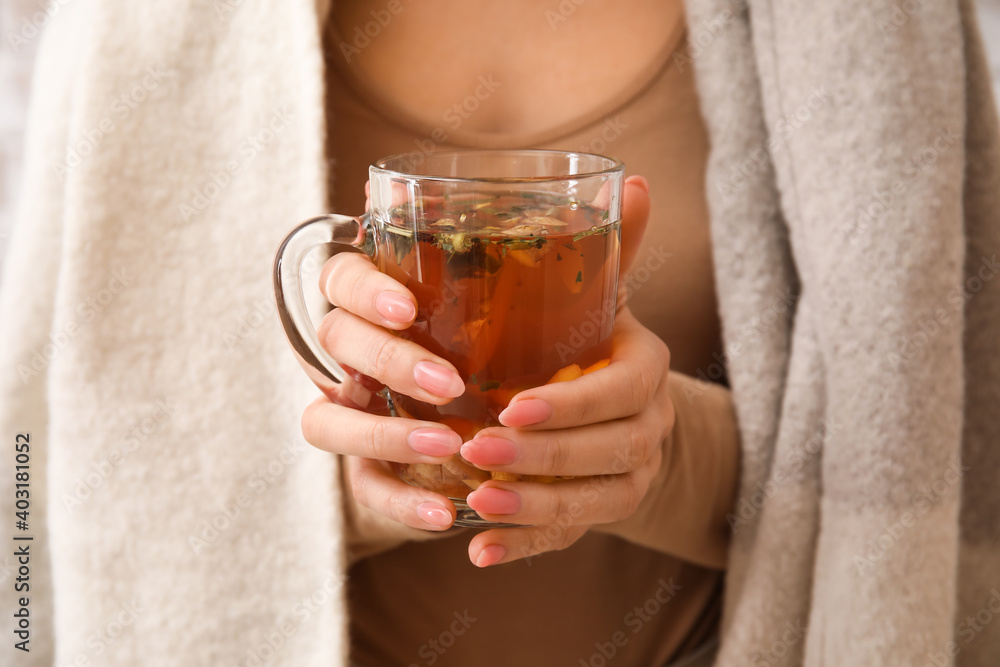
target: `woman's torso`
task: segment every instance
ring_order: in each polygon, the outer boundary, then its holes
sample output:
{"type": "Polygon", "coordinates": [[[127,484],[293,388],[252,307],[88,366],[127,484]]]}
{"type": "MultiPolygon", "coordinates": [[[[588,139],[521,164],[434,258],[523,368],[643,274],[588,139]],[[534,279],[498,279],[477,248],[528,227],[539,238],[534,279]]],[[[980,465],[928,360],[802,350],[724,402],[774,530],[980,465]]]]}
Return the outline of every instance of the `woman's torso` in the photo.
{"type": "MultiPolygon", "coordinates": [[[[630,173],[644,174],[651,182],[652,212],[644,244],[632,268],[629,305],[641,321],[670,345],[673,368],[694,375],[712,365],[719,341],[703,178],[707,148],[688,60],[683,56],[681,4],[646,0],[553,4],[519,0],[462,3],[449,0],[360,1],[336,3],[327,35],[332,209],[349,214],[361,210],[368,163],[382,155],[460,147],[537,147],[591,151],[621,157],[630,173]]],[[[608,536],[592,533],[568,550],[482,571],[467,562],[467,535],[410,544],[363,560],[352,568],[349,588],[354,654],[359,663],[371,667],[395,664],[578,664],[613,648],[621,664],[656,664],[695,647],[716,622],[720,574],[608,536]],[[679,586],[666,604],[655,602],[669,584],[679,586]]]]}

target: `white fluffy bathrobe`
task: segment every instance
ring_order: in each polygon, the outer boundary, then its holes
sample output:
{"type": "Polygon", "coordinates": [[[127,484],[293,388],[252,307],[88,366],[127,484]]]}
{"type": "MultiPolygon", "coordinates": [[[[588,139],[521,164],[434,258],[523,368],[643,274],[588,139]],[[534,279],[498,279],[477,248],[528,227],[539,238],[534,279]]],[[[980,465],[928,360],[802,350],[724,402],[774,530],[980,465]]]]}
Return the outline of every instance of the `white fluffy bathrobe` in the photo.
{"type": "MultiPolygon", "coordinates": [[[[304,445],[299,430],[300,411],[316,394],[287,349],[271,305],[270,262],[277,243],[291,224],[327,208],[321,25],[329,8],[312,0],[137,3],[120,0],[73,0],[50,21],[39,56],[23,206],[7,262],[0,315],[1,555],[3,665],[343,665],[346,651],[340,499],[334,458],[304,445]],[[14,441],[20,431],[31,435],[29,531],[14,529],[14,441]],[[13,650],[12,615],[20,596],[30,597],[31,653],[13,650]],[[30,593],[14,594],[17,567],[11,533],[30,537],[30,593]]],[[[1000,602],[1000,339],[1000,283],[998,271],[1000,187],[997,123],[978,34],[968,2],[834,2],[690,0],[691,39],[712,149],[708,178],[717,274],[729,368],[743,439],[743,469],[718,665],[890,666],[996,665],[1000,656],[1000,602]]]]}

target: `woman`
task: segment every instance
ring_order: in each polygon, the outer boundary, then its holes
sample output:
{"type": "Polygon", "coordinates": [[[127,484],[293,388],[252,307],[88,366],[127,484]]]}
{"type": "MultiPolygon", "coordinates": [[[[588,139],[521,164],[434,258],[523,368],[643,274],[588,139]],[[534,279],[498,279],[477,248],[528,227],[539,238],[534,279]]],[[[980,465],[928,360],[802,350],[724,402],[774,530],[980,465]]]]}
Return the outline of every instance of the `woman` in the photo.
{"type": "MultiPolygon", "coordinates": [[[[1000,296],[993,278],[998,151],[996,121],[973,17],[965,3],[878,8],[862,2],[824,6],[688,2],[688,49],[683,49],[679,8],[565,3],[547,7],[494,7],[341,4],[334,10],[308,2],[252,5],[225,0],[206,6],[65,5],[50,23],[40,57],[22,222],[12,245],[3,295],[3,431],[32,433],[32,592],[27,606],[4,587],[13,609],[30,608],[33,663],[346,664],[353,622],[355,658],[405,664],[488,663],[508,656],[529,664],[680,661],[711,645],[720,568],[727,568],[717,664],[990,664],[1000,652],[1000,630],[986,622],[1000,527],[994,514],[997,426],[988,414],[1000,385],[996,345],[1000,296]],[[553,408],[548,422],[510,430],[518,456],[525,439],[561,435],[589,388],[623,386],[645,373],[649,389],[633,404],[601,403],[601,421],[635,414],[659,447],[640,448],[618,496],[547,544],[528,528],[441,537],[422,517],[446,524],[434,495],[393,486],[350,457],[373,452],[345,436],[370,416],[321,402],[305,413],[305,434],[343,459],[300,445],[300,414],[317,393],[293,362],[273,320],[266,266],[290,224],[329,207],[348,212],[362,207],[364,150],[376,155],[482,141],[487,136],[623,155],[649,185],[649,221],[613,363],[601,378],[528,392],[553,408]],[[717,293],[725,356],[716,356],[712,293],[717,293]],[[728,375],[733,390],[688,381],[701,370],[710,380],[728,375]],[[341,553],[354,558],[343,605],[341,553]],[[706,268],[705,224],[710,230],[715,286],[706,268]],[[338,34],[323,64],[319,34],[338,34]],[[738,416],[739,439],[726,418],[730,399],[738,416]],[[731,485],[739,440],[739,493],[731,485]],[[615,119],[618,107],[650,112],[615,119]],[[562,654],[551,638],[577,644],[562,654]]],[[[351,355],[360,321],[339,313],[324,332],[335,355],[389,384],[417,381],[404,371],[424,354],[408,347],[388,374],[351,355]]],[[[521,504],[493,493],[472,500],[489,516],[541,525],[557,491],[510,487],[521,504]]],[[[643,180],[627,185],[625,231],[638,239],[648,198],[643,180]]],[[[346,310],[386,328],[406,326],[406,307],[392,324],[344,294],[326,294],[346,310]]],[[[379,292],[397,290],[360,266],[333,265],[379,292]]],[[[465,451],[487,468],[504,452],[474,445],[465,451]]],[[[604,442],[575,445],[599,460],[604,442]]],[[[13,514],[14,488],[1,496],[13,514]]]]}
{"type": "MultiPolygon", "coordinates": [[[[644,268],[642,285],[633,278],[626,308],[618,313],[614,363],[589,386],[574,384],[521,393],[503,415],[504,424],[526,428],[493,430],[465,444],[452,431],[429,431],[439,440],[429,444],[420,422],[363,415],[325,400],[315,401],[302,418],[307,441],[343,456],[349,532],[352,657],[360,665],[410,664],[433,654],[438,664],[567,664],[602,656],[599,646],[619,633],[603,656],[629,664],[665,664],[703,645],[717,630],[729,529],[725,521],[736,496],[739,439],[727,390],[690,379],[711,369],[720,346],[703,179],[707,145],[690,66],[681,3],[600,4],[544,16],[532,2],[472,6],[438,2],[405,7],[366,44],[366,24],[380,25],[379,2],[335,4],[326,33],[333,209],[360,211],[367,165],[384,154],[415,152],[430,136],[435,148],[528,147],[605,151],[623,159],[633,173],[624,186],[623,253],[644,268]],[[469,496],[470,506],[492,520],[535,525],[524,529],[464,533],[429,543],[452,525],[455,507],[442,495],[406,486],[373,459],[413,461],[413,453],[451,455],[460,449],[467,460],[491,470],[580,476],[615,472],[596,503],[584,497],[592,478],[551,486],[488,482],[469,496]],[[477,620],[447,651],[429,649],[426,642],[450,626],[454,609],[468,609],[477,620]],[[443,34],[466,34],[471,38],[430,52],[419,39],[432,26],[443,34]],[[626,464],[613,468],[624,442],[634,443],[626,464]],[[421,611],[418,619],[399,615],[402,600],[421,611]],[[386,435],[378,444],[370,440],[378,424],[386,435]],[[524,560],[491,573],[474,570],[524,560]],[[611,52],[591,46],[604,41],[619,45],[611,52]],[[656,193],[661,208],[650,207],[650,189],[656,193]]],[[[390,334],[409,325],[416,314],[414,296],[359,255],[341,254],[327,264],[320,282],[335,309],[319,330],[333,357],[399,391],[440,404],[465,389],[450,363],[390,334]]],[[[356,408],[359,384],[349,381],[342,394],[356,408]]]]}

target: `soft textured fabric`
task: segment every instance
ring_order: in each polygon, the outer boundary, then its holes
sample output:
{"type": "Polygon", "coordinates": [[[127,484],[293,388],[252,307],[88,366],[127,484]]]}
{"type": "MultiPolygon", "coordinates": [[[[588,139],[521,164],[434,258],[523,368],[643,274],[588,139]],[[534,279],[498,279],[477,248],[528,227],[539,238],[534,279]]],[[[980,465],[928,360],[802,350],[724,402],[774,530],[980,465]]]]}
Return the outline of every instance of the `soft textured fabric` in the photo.
{"type": "Polygon", "coordinates": [[[745,6],[713,0],[688,3],[701,99],[713,147],[708,174],[714,253],[727,356],[743,443],[742,492],[736,510],[719,665],[946,665],[993,665],[1000,659],[1000,626],[973,618],[991,607],[1000,547],[1000,520],[997,513],[1000,443],[995,407],[1000,399],[1000,287],[995,256],[1000,246],[1000,190],[997,122],[974,16],[968,3],[801,3],[770,0],[745,6]],[[818,89],[830,99],[817,109],[803,110],[818,89]],[[794,310],[780,303],[789,288],[797,295],[794,310]]]}
{"type": "MultiPolygon", "coordinates": [[[[305,447],[298,434],[299,411],[315,392],[287,352],[270,309],[269,258],[289,223],[324,208],[321,26],[327,9],[306,1],[136,4],[94,0],[67,4],[50,23],[39,55],[22,211],[7,261],[0,311],[0,431],[11,449],[17,431],[32,432],[32,653],[3,649],[0,664],[240,664],[325,665],[346,663],[339,502],[332,459],[305,447]]],[[[737,508],[719,665],[949,665],[994,665],[1000,655],[1000,624],[976,620],[993,613],[1000,534],[997,500],[1000,380],[997,339],[1000,298],[993,256],[1000,244],[997,122],[979,41],[969,3],[827,3],[690,1],[700,96],[712,144],[708,183],[721,314],[744,449],[743,500],[737,508]],[[830,100],[796,120],[816,89],[830,100]]],[[[4,544],[12,544],[13,477],[0,481],[4,544]]],[[[3,585],[2,609],[15,608],[13,587],[3,585]]]]}

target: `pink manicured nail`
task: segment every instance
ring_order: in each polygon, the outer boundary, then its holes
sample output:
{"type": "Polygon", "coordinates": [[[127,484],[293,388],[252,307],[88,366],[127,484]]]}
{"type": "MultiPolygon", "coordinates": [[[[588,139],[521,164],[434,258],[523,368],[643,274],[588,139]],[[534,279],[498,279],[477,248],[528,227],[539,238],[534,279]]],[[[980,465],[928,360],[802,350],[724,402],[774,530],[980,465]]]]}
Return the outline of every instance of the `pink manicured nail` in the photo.
{"type": "Polygon", "coordinates": [[[490,566],[499,562],[506,554],[506,548],[501,545],[493,544],[483,548],[476,560],[476,566],[481,568],[490,566]]]}
{"type": "Polygon", "coordinates": [[[427,523],[437,527],[446,527],[451,525],[452,521],[452,517],[450,513],[446,508],[439,504],[431,502],[424,502],[417,507],[418,516],[427,523]]]}
{"type": "Polygon", "coordinates": [[[464,383],[459,375],[453,370],[428,361],[420,361],[414,367],[413,374],[414,380],[418,386],[435,395],[447,398],[453,398],[461,395],[465,389],[464,383]]]}
{"type": "Polygon", "coordinates": [[[467,504],[476,512],[488,514],[501,514],[505,515],[517,513],[521,508],[521,499],[517,493],[503,489],[488,487],[481,487],[467,496],[467,504]]]}
{"type": "Polygon", "coordinates": [[[501,438],[486,436],[479,436],[461,446],[461,455],[470,462],[477,465],[507,465],[515,462],[518,458],[518,448],[513,442],[501,438]]]}
{"type": "Polygon", "coordinates": [[[540,399],[526,399],[513,403],[500,413],[499,420],[504,426],[515,427],[534,425],[545,421],[552,417],[553,409],[548,403],[540,399]]]}
{"type": "Polygon", "coordinates": [[[375,301],[375,305],[377,312],[389,321],[404,323],[409,322],[415,318],[416,312],[414,305],[410,300],[395,292],[384,291],[377,295],[375,301]]]}
{"type": "Polygon", "coordinates": [[[630,177],[625,181],[628,183],[634,183],[638,185],[644,189],[648,195],[650,191],[650,186],[648,181],[644,176],[635,175],[630,177]]]}
{"type": "Polygon", "coordinates": [[[458,452],[462,445],[462,438],[455,432],[440,428],[421,428],[411,432],[407,439],[408,445],[416,452],[430,456],[440,457],[453,455],[458,452]]]}

